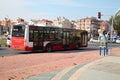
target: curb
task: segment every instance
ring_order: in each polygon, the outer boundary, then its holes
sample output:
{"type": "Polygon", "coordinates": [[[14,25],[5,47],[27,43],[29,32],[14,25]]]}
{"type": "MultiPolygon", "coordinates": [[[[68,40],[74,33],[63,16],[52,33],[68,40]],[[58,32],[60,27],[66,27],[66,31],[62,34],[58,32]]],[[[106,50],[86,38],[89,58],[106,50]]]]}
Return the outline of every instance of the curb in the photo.
{"type": "MultiPolygon", "coordinates": [[[[68,80],[77,80],[82,73],[92,65],[100,61],[101,61],[106,58],[107,57],[100,59],[89,63],[78,69],[68,80]]],[[[109,57],[109,56],[108,55],[108,57],[109,57]]]]}

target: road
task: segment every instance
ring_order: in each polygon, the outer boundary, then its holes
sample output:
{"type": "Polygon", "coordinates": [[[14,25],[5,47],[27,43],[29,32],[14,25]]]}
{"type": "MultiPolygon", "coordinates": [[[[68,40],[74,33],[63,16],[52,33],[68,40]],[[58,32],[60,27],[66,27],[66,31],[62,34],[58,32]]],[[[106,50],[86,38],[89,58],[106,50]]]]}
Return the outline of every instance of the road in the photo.
{"type": "MultiPolygon", "coordinates": [[[[15,55],[26,54],[30,52],[20,51],[12,50],[6,47],[0,47],[0,57],[5,56],[15,55]]],[[[82,51],[91,50],[99,50],[99,43],[95,42],[97,43],[90,42],[89,43],[88,47],[83,48],[79,49],[82,51]]],[[[108,43],[108,48],[111,48],[120,47],[120,44],[112,43],[108,43]]],[[[31,52],[31,54],[32,54],[32,53],[31,52]]]]}
{"type": "Polygon", "coordinates": [[[19,54],[28,53],[24,51],[19,51],[13,50],[9,48],[5,47],[0,47],[0,57],[13,55],[17,55],[19,54]]]}
{"type": "MultiPolygon", "coordinates": [[[[95,60],[102,58],[102,56],[97,56],[99,55],[97,50],[90,50],[92,51],[81,49],[83,50],[70,50],[62,51],[58,51],[47,53],[42,53],[44,52],[38,53],[31,53],[19,55],[0,57],[0,79],[3,80],[22,80],[28,77],[35,75],[46,73],[53,71],[54,71],[62,69],[73,66],[80,64],[88,63],[95,60]]],[[[45,79],[39,79],[42,80],[47,80],[45,79]]],[[[34,78],[33,80],[35,80],[34,78]]],[[[66,80],[68,80],[67,78],[66,80]]]]}
{"type": "MultiPolygon", "coordinates": [[[[89,42],[88,48],[97,49],[99,49],[99,42],[89,42]]],[[[114,43],[108,43],[108,48],[113,48],[120,47],[120,44],[114,43]]]]}

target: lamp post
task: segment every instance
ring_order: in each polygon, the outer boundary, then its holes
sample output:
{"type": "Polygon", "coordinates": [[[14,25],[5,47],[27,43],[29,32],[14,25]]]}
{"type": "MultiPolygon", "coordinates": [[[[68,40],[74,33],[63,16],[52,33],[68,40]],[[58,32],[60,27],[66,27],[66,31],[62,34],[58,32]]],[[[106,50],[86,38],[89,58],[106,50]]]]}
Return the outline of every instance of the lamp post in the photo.
{"type": "Polygon", "coordinates": [[[120,8],[116,11],[115,16],[120,15],[120,8]]]}

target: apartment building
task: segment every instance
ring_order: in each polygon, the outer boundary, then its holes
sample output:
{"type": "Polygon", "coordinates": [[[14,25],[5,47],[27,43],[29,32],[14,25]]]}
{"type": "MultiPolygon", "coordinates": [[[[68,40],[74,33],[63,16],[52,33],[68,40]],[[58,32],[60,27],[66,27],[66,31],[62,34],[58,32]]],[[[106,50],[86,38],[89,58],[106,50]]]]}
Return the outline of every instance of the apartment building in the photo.
{"type": "Polygon", "coordinates": [[[2,34],[10,31],[10,29],[12,25],[12,21],[10,19],[6,18],[5,18],[1,21],[0,22],[0,27],[1,31],[0,29],[0,34],[2,34]]]}
{"type": "Polygon", "coordinates": [[[77,21],[77,27],[79,27],[79,29],[86,30],[89,32],[92,30],[90,29],[96,29],[96,31],[99,27],[100,23],[99,19],[98,21],[95,17],[87,18],[89,17],[85,18],[79,19],[77,21]]]}
{"type": "Polygon", "coordinates": [[[109,25],[108,21],[102,21],[100,24],[100,29],[104,31],[105,31],[107,32],[105,33],[110,32],[110,23],[109,25]]]}
{"type": "Polygon", "coordinates": [[[41,20],[37,20],[36,24],[39,26],[52,26],[53,24],[54,23],[50,20],[43,19],[41,20]]]}
{"type": "Polygon", "coordinates": [[[88,18],[90,17],[86,17],[86,18],[79,19],[78,18],[76,27],[82,30],[84,30],[88,31],[89,35],[89,36],[94,37],[98,36],[98,30],[100,26],[100,22],[102,21],[100,21],[94,17],[88,18]]]}
{"type": "Polygon", "coordinates": [[[53,25],[56,26],[63,28],[72,28],[73,26],[71,21],[68,21],[70,20],[64,17],[57,17],[57,18],[53,20],[53,25]]]}

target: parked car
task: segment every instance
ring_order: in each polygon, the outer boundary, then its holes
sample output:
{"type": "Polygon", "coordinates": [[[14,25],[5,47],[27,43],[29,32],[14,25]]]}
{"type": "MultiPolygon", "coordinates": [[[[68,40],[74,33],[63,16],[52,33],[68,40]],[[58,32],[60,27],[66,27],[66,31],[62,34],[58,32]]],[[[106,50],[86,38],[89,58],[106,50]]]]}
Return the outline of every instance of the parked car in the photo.
{"type": "Polygon", "coordinates": [[[116,41],[116,43],[120,43],[120,39],[119,37],[116,41]]]}

